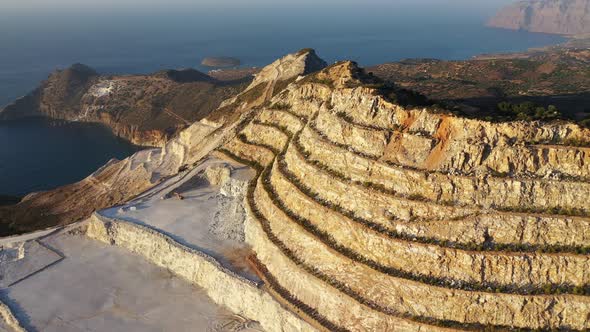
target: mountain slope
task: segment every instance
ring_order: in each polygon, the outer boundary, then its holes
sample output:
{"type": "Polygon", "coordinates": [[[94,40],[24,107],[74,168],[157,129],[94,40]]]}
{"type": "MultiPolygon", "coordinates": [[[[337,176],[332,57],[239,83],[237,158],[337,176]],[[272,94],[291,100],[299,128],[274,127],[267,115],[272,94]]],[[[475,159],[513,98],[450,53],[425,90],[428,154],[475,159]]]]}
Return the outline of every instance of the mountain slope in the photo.
{"type": "Polygon", "coordinates": [[[520,1],[514,4],[501,9],[488,23],[489,26],[494,27],[537,32],[572,35],[590,33],[590,0],[532,0],[530,1],[520,1]]]}

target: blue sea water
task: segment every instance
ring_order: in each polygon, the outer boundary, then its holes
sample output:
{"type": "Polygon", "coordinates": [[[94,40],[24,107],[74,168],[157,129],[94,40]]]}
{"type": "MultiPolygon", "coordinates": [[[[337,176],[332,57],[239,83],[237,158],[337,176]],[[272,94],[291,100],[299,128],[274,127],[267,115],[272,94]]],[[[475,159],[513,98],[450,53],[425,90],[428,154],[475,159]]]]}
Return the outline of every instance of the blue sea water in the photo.
{"type": "MultiPolygon", "coordinates": [[[[103,73],[150,73],[161,69],[193,67],[205,71],[199,64],[202,58],[209,56],[230,56],[239,58],[245,66],[262,66],[285,54],[307,47],[315,48],[320,56],[329,62],[346,59],[357,61],[363,66],[410,58],[465,59],[479,54],[517,51],[559,43],[564,39],[557,36],[487,28],[483,25],[496,8],[490,5],[482,6],[480,1],[464,1],[455,7],[452,1],[432,1],[427,8],[419,1],[385,1],[380,7],[359,1],[339,6],[322,6],[320,1],[314,6],[285,8],[280,5],[266,8],[214,9],[200,10],[197,4],[192,10],[143,11],[119,13],[99,12],[69,12],[0,14],[0,105],[4,105],[31,90],[53,70],[66,67],[73,63],[84,63],[103,73]]],[[[26,158],[9,160],[22,151],[33,157],[37,152],[64,151],[62,143],[75,141],[80,132],[66,130],[62,127],[16,124],[3,124],[0,128],[0,185],[0,193],[20,193],[64,184],[89,173],[116,152],[131,152],[120,143],[103,143],[104,133],[77,143],[89,146],[69,153],[71,160],[75,157],[78,163],[65,163],[63,158],[47,158],[43,161],[48,167],[39,169],[39,163],[27,163],[26,158]],[[21,140],[33,137],[39,140],[59,138],[50,145],[23,144],[21,140]],[[18,186],[13,179],[29,179],[32,173],[37,174],[34,182],[18,186]],[[55,174],[56,165],[66,169],[55,174]],[[5,185],[9,179],[14,184],[5,185]]]]}
{"type": "Polygon", "coordinates": [[[69,122],[58,120],[31,119],[0,122],[0,194],[19,196],[35,191],[50,189],[61,185],[78,181],[95,171],[99,166],[104,164],[112,158],[122,159],[135,152],[138,148],[112,135],[110,129],[101,125],[76,122],[69,122]]]}

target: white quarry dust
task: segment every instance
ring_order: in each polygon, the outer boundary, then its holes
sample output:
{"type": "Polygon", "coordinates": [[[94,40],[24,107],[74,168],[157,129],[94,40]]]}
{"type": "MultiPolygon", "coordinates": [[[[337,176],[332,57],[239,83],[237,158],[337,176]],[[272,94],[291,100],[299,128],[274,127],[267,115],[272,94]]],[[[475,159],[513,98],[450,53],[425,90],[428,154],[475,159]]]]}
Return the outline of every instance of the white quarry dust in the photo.
{"type": "Polygon", "coordinates": [[[95,97],[101,97],[109,95],[113,90],[115,86],[116,82],[111,80],[105,80],[103,81],[98,83],[91,86],[88,92],[90,94],[95,97]]]}
{"type": "Polygon", "coordinates": [[[116,246],[108,246],[80,235],[60,232],[41,240],[48,246],[61,253],[65,258],[57,264],[31,276],[0,292],[0,300],[8,305],[24,327],[29,331],[65,332],[72,331],[260,331],[255,325],[217,305],[209,299],[204,291],[170,274],[167,270],[159,268],[140,257],[116,246]]]}
{"type": "Polygon", "coordinates": [[[254,176],[254,172],[249,168],[211,157],[186,174],[171,178],[145,194],[125,205],[99,211],[104,216],[133,222],[151,227],[168,235],[180,243],[207,253],[219,261],[224,266],[252,280],[258,280],[254,273],[248,269],[245,259],[250,251],[244,243],[243,223],[245,219],[244,200],[248,181],[254,176]]]}
{"type": "Polygon", "coordinates": [[[37,273],[46,268],[60,261],[62,257],[60,254],[42,245],[40,241],[32,241],[16,243],[9,245],[0,246],[0,288],[8,287],[33,273],[37,273]]]}
{"type": "MultiPolygon", "coordinates": [[[[6,304],[27,331],[262,331],[258,324],[233,313],[213,302],[203,290],[150,263],[140,256],[116,246],[109,246],[85,237],[79,227],[85,223],[78,223],[61,229],[57,228],[15,237],[0,239],[0,301],[6,304]]],[[[144,225],[166,234],[183,244],[210,254],[226,267],[252,280],[259,280],[247,266],[245,259],[251,250],[244,244],[244,198],[249,180],[255,175],[249,168],[211,157],[203,161],[197,166],[168,179],[125,205],[99,211],[102,215],[144,225]]],[[[0,331],[7,330],[8,326],[1,322],[0,331]]]]}

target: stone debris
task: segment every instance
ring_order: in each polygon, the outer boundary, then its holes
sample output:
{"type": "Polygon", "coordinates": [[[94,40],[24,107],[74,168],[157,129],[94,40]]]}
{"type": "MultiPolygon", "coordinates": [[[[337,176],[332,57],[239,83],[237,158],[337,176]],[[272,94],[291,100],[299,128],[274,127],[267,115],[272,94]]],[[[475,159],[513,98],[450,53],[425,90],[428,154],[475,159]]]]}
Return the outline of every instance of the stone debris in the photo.
{"type": "MultiPolygon", "coordinates": [[[[217,211],[212,221],[209,226],[209,231],[220,239],[236,241],[242,243],[245,241],[244,228],[244,224],[246,217],[246,211],[243,203],[245,199],[248,181],[244,180],[235,179],[230,176],[222,180],[220,190],[217,196],[217,211]]],[[[227,177],[228,172],[224,172],[227,177]]]]}

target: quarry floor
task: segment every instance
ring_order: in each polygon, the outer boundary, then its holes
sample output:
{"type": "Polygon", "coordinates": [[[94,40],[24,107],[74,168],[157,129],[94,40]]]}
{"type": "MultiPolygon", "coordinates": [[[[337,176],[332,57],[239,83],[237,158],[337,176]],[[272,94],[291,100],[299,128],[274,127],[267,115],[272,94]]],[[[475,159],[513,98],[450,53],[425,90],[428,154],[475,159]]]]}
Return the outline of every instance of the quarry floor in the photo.
{"type": "MultiPolygon", "coordinates": [[[[255,175],[252,169],[213,158],[204,161],[197,167],[186,174],[172,178],[135,199],[124,205],[100,211],[100,215],[136,223],[152,228],[169,236],[183,245],[205,252],[219,261],[226,267],[252,280],[260,281],[244,261],[249,252],[248,248],[239,241],[229,238],[227,234],[214,235],[210,230],[216,214],[225,207],[220,207],[220,187],[211,184],[204,178],[203,173],[208,167],[228,166],[233,168],[231,175],[232,179],[246,183],[255,175]],[[176,194],[181,195],[181,200],[176,194]]],[[[225,224],[235,222],[235,220],[223,220],[225,224]]],[[[232,225],[238,227],[241,225],[232,225]]]]}
{"type": "MultiPolygon", "coordinates": [[[[61,229],[44,231],[12,238],[0,239],[0,301],[5,303],[27,331],[262,331],[257,323],[249,321],[214,303],[207,295],[205,290],[195,286],[150,263],[140,256],[115,246],[106,245],[86,237],[81,230],[84,222],[61,229]]],[[[252,280],[259,280],[247,266],[245,258],[249,251],[240,241],[210,233],[211,225],[220,208],[220,187],[210,184],[202,174],[208,166],[230,165],[218,159],[208,159],[195,168],[166,181],[125,205],[101,211],[102,215],[144,225],[170,236],[183,244],[211,255],[226,267],[252,280]]],[[[246,182],[254,174],[250,169],[233,166],[231,178],[246,182]]],[[[8,328],[0,323],[0,331],[8,328]]]]}

